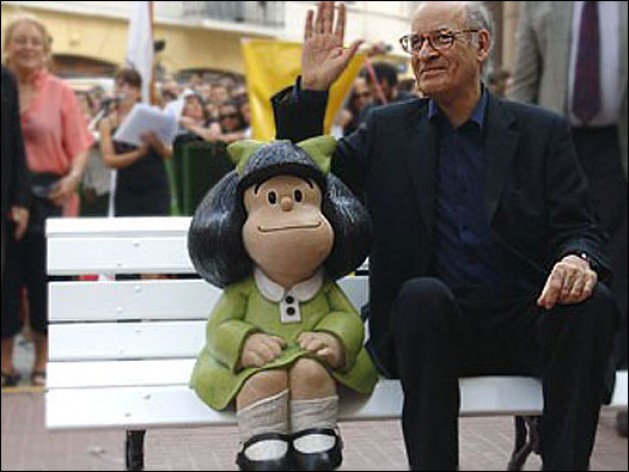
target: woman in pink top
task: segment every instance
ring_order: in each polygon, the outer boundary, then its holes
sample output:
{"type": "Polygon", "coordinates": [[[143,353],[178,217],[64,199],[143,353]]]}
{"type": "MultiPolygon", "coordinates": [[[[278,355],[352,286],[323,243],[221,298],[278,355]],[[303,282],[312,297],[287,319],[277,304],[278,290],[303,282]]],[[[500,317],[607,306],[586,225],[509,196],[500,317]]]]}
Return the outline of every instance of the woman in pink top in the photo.
{"type": "Polygon", "coordinates": [[[87,155],[92,139],[87,130],[87,123],[79,107],[73,91],[63,82],[49,73],[47,67],[51,51],[51,38],[43,24],[31,16],[22,16],[13,21],[6,29],[4,41],[5,62],[15,75],[18,83],[21,118],[28,167],[32,176],[33,205],[26,235],[19,241],[9,241],[6,277],[4,281],[2,301],[2,371],[13,370],[12,357],[14,337],[21,329],[18,315],[19,297],[22,285],[26,285],[29,297],[29,318],[35,346],[35,358],[31,379],[33,385],[44,385],[48,350],[47,329],[46,244],[44,231],[45,219],[52,216],[78,216],[78,197],[76,190],[87,162],[87,155]]]}

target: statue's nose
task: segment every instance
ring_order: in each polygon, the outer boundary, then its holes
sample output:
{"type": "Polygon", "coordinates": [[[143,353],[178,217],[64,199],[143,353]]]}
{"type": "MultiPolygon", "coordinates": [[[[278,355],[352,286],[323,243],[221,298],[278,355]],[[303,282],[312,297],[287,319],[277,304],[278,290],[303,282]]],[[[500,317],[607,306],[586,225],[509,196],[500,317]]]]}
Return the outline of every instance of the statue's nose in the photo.
{"type": "Polygon", "coordinates": [[[293,199],[289,196],[282,196],[280,200],[280,206],[283,211],[288,211],[292,210],[293,206],[293,199]]]}

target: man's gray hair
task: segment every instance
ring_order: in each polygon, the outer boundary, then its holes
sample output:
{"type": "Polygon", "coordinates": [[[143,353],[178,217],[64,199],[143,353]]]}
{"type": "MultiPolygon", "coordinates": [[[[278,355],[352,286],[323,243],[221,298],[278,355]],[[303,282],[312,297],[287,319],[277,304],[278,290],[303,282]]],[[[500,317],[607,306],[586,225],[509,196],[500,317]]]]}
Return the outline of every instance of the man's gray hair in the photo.
{"type": "Polygon", "coordinates": [[[483,66],[481,75],[484,83],[487,84],[489,76],[494,67],[493,65],[492,52],[494,45],[495,24],[491,13],[482,1],[469,1],[464,4],[468,28],[473,29],[484,29],[488,31],[490,40],[489,58],[483,66]]]}
{"type": "Polygon", "coordinates": [[[495,33],[495,27],[493,18],[489,10],[482,1],[470,1],[465,3],[466,18],[469,29],[486,29],[489,33],[492,40],[495,33]]]}

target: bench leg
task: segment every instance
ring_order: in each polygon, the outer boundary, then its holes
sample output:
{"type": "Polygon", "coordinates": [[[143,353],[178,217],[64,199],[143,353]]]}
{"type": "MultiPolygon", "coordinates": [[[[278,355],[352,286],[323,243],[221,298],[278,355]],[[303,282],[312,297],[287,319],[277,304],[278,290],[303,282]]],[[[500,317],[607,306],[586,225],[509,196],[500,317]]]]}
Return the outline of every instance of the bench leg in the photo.
{"type": "Polygon", "coordinates": [[[538,453],[539,440],[537,430],[539,416],[514,416],[515,430],[515,441],[514,450],[507,467],[507,471],[521,471],[527,459],[531,452],[538,453]]]}
{"type": "Polygon", "coordinates": [[[146,431],[144,430],[128,430],[126,433],[126,470],[131,471],[140,471],[144,470],[144,439],[146,431]]]}

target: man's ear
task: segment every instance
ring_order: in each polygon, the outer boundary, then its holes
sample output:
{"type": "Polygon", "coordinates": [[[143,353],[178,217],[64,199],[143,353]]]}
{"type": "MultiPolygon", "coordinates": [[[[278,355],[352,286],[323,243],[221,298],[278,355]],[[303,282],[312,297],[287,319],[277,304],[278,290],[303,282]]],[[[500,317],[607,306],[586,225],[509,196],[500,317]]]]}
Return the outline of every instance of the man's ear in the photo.
{"type": "Polygon", "coordinates": [[[478,52],[479,59],[483,62],[489,57],[489,53],[491,46],[491,41],[488,30],[481,29],[477,34],[477,43],[476,45],[478,52]]]}
{"type": "Polygon", "coordinates": [[[491,40],[488,31],[483,29],[478,32],[477,42],[477,46],[479,50],[483,50],[487,52],[488,53],[490,49],[491,44],[491,40]]]}

